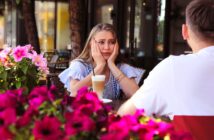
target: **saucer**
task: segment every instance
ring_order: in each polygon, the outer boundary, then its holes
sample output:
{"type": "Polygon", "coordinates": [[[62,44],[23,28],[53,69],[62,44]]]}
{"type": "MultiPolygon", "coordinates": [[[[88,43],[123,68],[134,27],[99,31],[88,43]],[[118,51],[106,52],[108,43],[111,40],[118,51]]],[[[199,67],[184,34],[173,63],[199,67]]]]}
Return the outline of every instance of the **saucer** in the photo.
{"type": "Polygon", "coordinates": [[[110,99],[104,99],[104,98],[100,100],[104,103],[111,103],[113,101],[110,99]]]}

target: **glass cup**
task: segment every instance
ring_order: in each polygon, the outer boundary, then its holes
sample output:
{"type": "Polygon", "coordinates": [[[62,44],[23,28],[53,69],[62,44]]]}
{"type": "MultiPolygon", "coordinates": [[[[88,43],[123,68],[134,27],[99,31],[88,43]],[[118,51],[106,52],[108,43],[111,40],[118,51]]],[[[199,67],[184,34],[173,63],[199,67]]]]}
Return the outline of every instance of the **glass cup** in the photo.
{"type": "Polygon", "coordinates": [[[105,83],[105,75],[93,75],[92,78],[92,85],[93,91],[97,93],[99,99],[102,99],[103,98],[103,94],[105,83]]]}

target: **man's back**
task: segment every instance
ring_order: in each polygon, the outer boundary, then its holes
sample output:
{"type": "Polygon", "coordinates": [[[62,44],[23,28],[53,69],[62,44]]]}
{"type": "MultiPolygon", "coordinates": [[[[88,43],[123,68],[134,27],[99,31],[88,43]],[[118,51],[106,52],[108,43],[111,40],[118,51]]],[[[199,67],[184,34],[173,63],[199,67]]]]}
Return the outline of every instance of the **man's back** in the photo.
{"type": "Polygon", "coordinates": [[[213,92],[214,90],[214,46],[203,49],[197,53],[188,55],[175,56],[171,56],[166,59],[155,67],[150,74],[150,76],[145,80],[144,84],[137,92],[132,99],[137,108],[144,108],[147,114],[151,116],[154,112],[160,115],[208,115],[214,115],[214,111],[212,107],[214,104],[213,100],[214,96],[213,92]],[[144,94],[144,96],[140,95],[144,94]]]}
{"type": "Polygon", "coordinates": [[[183,115],[183,114],[198,115],[214,115],[214,109],[213,111],[212,107],[214,104],[213,100],[214,94],[214,46],[212,47],[204,48],[197,53],[184,56],[176,57],[174,58],[174,62],[172,62],[173,71],[174,79],[172,79],[174,83],[172,91],[173,95],[175,95],[174,98],[175,102],[178,98],[180,98],[180,102],[178,106],[178,112],[176,112],[176,114],[183,115]]]}

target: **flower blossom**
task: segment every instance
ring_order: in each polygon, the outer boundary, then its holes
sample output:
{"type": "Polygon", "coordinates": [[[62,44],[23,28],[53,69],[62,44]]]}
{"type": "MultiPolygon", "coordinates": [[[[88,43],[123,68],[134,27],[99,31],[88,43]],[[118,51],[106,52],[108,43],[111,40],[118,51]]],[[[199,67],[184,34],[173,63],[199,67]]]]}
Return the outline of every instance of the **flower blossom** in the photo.
{"type": "Polygon", "coordinates": [[[13,108],[8,108],[4,110],[5,111],[0,112],[0,120],[1,124],[0,122],[0,127],[4,126],[8,127],[7,126],[11,125],[11,124],[16,122],[16,110],[13,108]]]}
{"type": "Polygon", "coordinates": [[[32,59],[33,64],[34,64],[39,67],[40,70],[47,74],[48,72],[47,63],[47,59],[43,57],[43,54],[37,54],[36,51],[32,51],[32,54],[30,54],[30,58],[32,59]]]}
{"type": "Polygon", "coordinates": [[[17,106],[17,100],[15,95],[9,93],[7,94],[0,94],[0,112],[3,111],[8,108],[16,108],[17,106]]]}
{"type": "Polygon", "coordinates": [[[81,110],[85,113],[90,114],[94,112],[96,112],[101,109],[102,109],[103,104],[102,103],[98,98],[96,93],[92,92],[90,92],[84,88],[83,90],[78,91],[78,93],[76,97],[76,98],[72,104],[73,109],[80,108],[78,109],[82,108],[81,110]],[[83,111],[85,110],[86,112],[83,111]]]}
{"type": "Polygon", "coordinates": [[[19,62],[24,58],[28,58],[29,56],[28,50],[29,51],[27,47],[25,47],[17,46],[17,47],[13,49],[12,55],[14,56],[14,60],[15,62],[19,62]]]}
{"type": "Polygon", "coordinates": [[[60,138],[62,135],[62,133],[60,129],[61,124],[59,120],[55,117],[51,117],[45,116],[42,120],[38,121],[35,122],[35,125],[33,129],[33,134],[36,140],[56,140],[60,139],[60,138]]]}
{"type": "Polygon", "coordinates": [[[9,128],[4,127],[0,127],[0,140],[10,140],[15,136],[7,129],[9,128]]]}
{"type": "Polygon", "coordinates": [[[65,117],[67,121],[65,125],[65,131],[67,135],[73,136],[79,133],[84,132],[90,132],[95,130],[95,126],[96,126],[94,121],[88,116],[84,114],[77,110],[76,110],[72,113],[67,113],[65,116],[65,117]]]}
{"type": "Polygon", "coordinates": [[[11,48],[7,47],[3,50],[1,51],[0,52],[0,64],[7,67],[9,64],[9,58],[8,54],[11,52],[11,48]]]}
{"type": "Polygon", "coordinates": [[[50,92],[49,92],[47,87],[46,86],[42,86],[40,87],[36,87],[33,89],[28,97],[29,101],[29,106],[30,104],[33,108],[37,109],[44,101],[52,101],[54,99],[54,95],[50,92]]]}
{"type": "Polygon", "coordinates": [[[34,114],[35,116],[39,114],[39,113],[36,109],[31,106],[29,106],[22,116],[23,117],[19,117],[16,123],[16,127],[19,128],[24,127],[30,123],[33,119],[34,114]]]}

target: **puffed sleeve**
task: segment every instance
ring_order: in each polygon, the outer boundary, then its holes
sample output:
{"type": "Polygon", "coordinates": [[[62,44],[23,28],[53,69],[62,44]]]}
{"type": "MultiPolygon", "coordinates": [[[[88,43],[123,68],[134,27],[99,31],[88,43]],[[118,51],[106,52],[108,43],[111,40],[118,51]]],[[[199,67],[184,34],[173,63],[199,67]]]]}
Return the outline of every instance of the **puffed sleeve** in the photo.
{"type": "Polygon", "coordinates": [[[65,88],[70,92],[71,87],[69,86],[71,86],[70,83],[71,80],[80,80],[84,78],[86,75],[87,77],[87,75],[86,71],[87,73],[86,67],[84,63],[76,60],[73,60],[70,64],[69,68],[65,69],[64,71],[59,74],[59,78],[62,83],[63,83],[65,88]]]}
{"type": "Polygon", "coordinates": [[[141,78],[145,71],[144,69],[139,68],[131,66],[127,64],[121,64],[120,66],[120,70],[129,78],[134,78],[137,84],[139,84],[141,78]]]}

